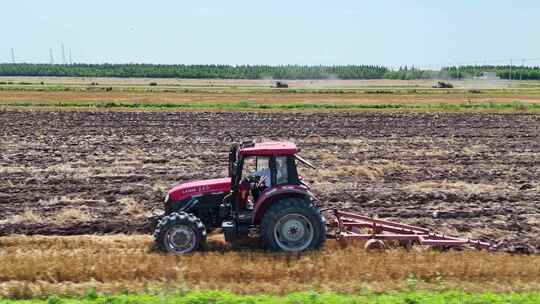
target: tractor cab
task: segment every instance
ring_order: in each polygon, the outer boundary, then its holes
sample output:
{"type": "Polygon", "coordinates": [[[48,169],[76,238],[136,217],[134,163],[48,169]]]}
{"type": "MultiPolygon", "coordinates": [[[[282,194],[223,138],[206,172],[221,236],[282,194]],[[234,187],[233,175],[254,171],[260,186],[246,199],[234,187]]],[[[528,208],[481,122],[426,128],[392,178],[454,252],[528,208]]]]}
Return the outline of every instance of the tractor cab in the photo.
{"type": "Polygon", "coordinates": [[[235,198],[239,208],[248,207],[250,209],[262,193],[278,186],[289,185],[300,185],[295,159],[295,154],[300,150],[292,143],[270,142],[258,144],[251,142],[243,142],[239,149],[234,147],[230,152],[231,168],[230,174],[231,180],[233,197],[235,198]],[[250,205],[246,206],[249,201],[250,205]]]}
{"type": "Polygon", "coordinates": [[[235,210],[240,211],[257,209],[264,201],[259,198],[266,198],[270,193],[285,189],[306,191],[310,188],[299,178],[297,167],[297,161],[311,168],[315,168],[312,164],[296,154],[301,151],[294,143],[286,142],[274,142],[254,143],[252,140],[247,142],[243,142],[240,146],[234,145],[231,149],[229,157],[230,163],[229,167],[230,169],[232,201],[236,204],[235,210]]]}
{"type": "Polygon", "coordinates": [[[229,174],[234,192],[235,186],[239,186],[244,179],[252,180],[255,179],[267,188],[274,186],[290,184],[291,185],[302,185],[306,186],[299,177],[297,169],[297,161],[313,169],[315,168],[312,164],[296,154],[301,151],[294,143],[284,142],[275,142],[255,143],[250,141],[242,143],[240,146],[236,145],[232,145],[229,155],[229,174]]]}

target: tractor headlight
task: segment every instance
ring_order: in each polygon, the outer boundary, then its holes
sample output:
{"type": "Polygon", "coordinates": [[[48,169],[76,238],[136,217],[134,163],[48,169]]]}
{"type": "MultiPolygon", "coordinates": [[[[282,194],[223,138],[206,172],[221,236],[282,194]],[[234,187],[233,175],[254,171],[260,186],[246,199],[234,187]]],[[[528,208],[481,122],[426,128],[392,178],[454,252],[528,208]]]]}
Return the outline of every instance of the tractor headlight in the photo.
{"type": "Polygon", "coordinates": [[[164,203],[167,203],[169,200],[169,193],[167,193],[166,197],[165,195],[164,203]]]}

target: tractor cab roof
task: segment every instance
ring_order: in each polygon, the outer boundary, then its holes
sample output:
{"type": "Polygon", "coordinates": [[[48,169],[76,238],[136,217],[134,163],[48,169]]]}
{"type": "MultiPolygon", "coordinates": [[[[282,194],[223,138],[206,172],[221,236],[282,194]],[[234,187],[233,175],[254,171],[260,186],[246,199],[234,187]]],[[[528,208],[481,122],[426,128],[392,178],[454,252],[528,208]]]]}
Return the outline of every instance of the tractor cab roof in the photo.
{"type": "Polygon", "coordinates": [[[239,150],[239,154],[246,156],[259,156],[282,155],[294,155],[300,151],[294,143],[288,142],[266,142],[260,143],[248,142],[244,142],[241,146],[239,150]]]}

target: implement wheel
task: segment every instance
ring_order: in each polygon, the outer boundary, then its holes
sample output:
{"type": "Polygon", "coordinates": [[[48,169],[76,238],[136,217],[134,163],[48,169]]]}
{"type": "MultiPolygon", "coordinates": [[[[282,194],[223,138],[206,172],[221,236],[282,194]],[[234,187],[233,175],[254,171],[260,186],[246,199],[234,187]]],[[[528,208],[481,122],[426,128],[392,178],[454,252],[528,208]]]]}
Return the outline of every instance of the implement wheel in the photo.
{"type": "Polygon", "coordinates": [[[387,248],[386,247],[385,243],[381,240],[374,239],[370,239],[365,243],[364,248],[367,251],[383,251],[387,248]]]}

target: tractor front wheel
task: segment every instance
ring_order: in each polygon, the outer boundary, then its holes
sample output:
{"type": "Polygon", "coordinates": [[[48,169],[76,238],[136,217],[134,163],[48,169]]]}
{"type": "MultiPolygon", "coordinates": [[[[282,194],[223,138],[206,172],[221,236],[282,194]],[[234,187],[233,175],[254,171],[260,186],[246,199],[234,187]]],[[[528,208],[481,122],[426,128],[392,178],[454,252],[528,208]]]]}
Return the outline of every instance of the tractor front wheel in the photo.
{"type": "Polygon", "coordinates": [[[192,214],[184,212],[174,212],[161,219],[155,229],[154,234],[155,241],[158,249],[167,253],[180,254],[190,253],[201,248],[206,242],[206,232],[205,227],[201,220],[192,214]]]}
{"type": "Polygon", "coordinates": [[[262,220],[261,227],[261,237],[269,250],[276,251],[297,252],[301,251],[318,249],[322,246],[326,238],[326,229],[324,220],[318,208],[310,201],[300,198],[287,198],[274,203],[266,212],[262,220]]]}

